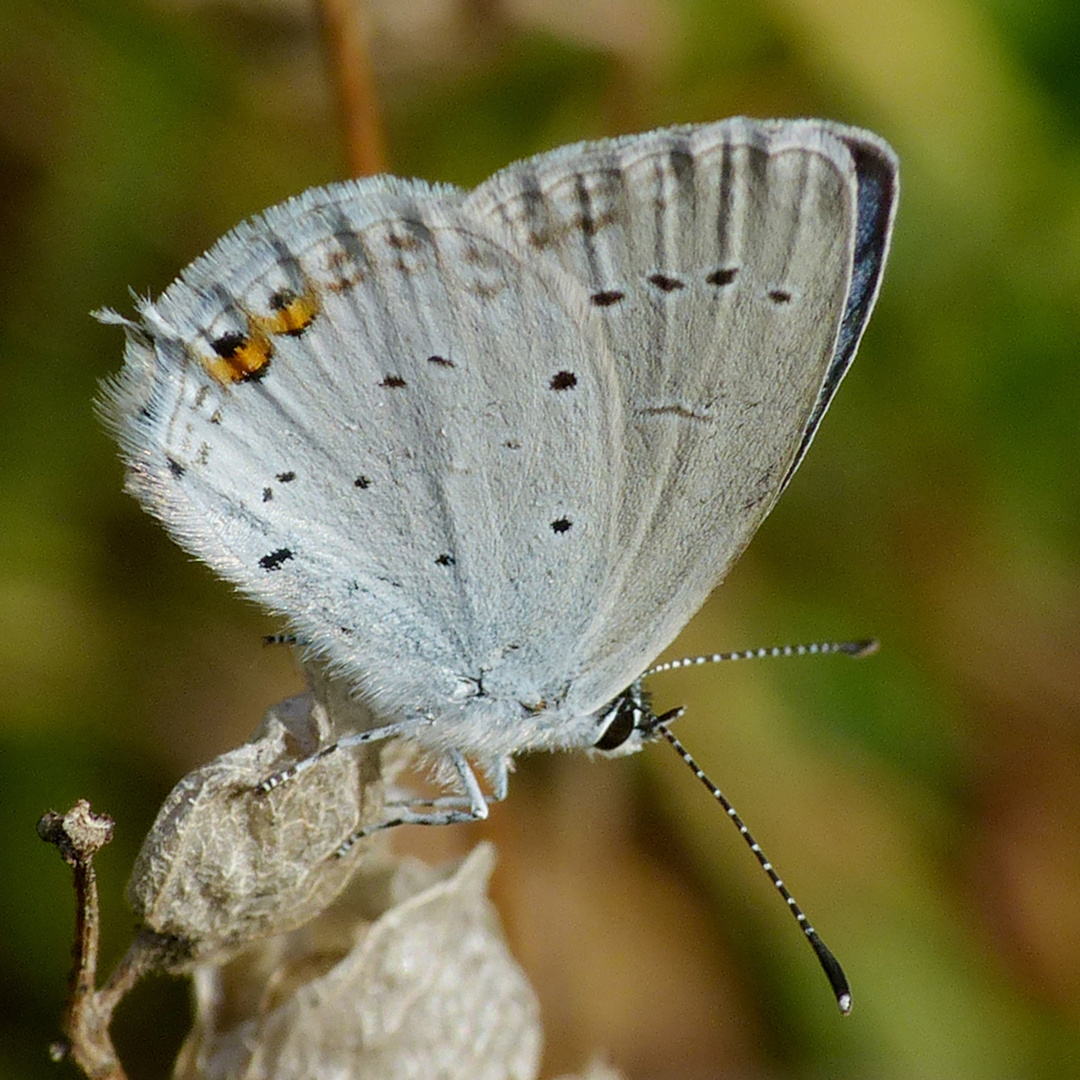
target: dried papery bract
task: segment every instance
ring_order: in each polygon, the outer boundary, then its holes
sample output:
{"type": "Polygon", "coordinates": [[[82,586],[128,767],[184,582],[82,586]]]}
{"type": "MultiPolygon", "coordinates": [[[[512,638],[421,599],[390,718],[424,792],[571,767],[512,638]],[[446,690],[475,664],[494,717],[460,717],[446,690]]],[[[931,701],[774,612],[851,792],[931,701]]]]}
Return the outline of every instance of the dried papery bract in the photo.
{"type": "Polygon", "coordinates": [[[534,1080],[538,1073],[541,1038],[536,997],[505,943],[486,889],[495,851],[485,843],[449,871],[435,871],[411,859],[367,864],[334,906],[305,928],[260,944],[226,966],[199,966],[194,971],[198,1017],[176,1067],[176,1080],[300,1080],[331,1076],[339,1080],[403,1080],[426,1076],[449,1080],[534,1080]]]}
{"type": "Polygon", "coordinates": [[[292,761],[305,757],[366,720],[361,708],[317,671],[309,671],[314,689],[269,709],[252,741],[191,772],[171,791],[143,845],[128,885],[128,899],[145,929],[171,942],[169,966],[172,971],[186,971],[195,963],[220,963],[255,940],[300,927],[325,909],[340,893],[371,845],[360,843],[339,859],[334,852],[363,824],[378,816],[382,790],[378,749],[332,754],[290,781],[264,794],[257,790],[260,783],[292,761]]]}
{"type": "Polygon", "coordinates": [[[554,1079],[556,1080],[623,1080],[623,1074],[600,1057],[590,1062],[581,1074],[567,1074],[554,1079]]]}

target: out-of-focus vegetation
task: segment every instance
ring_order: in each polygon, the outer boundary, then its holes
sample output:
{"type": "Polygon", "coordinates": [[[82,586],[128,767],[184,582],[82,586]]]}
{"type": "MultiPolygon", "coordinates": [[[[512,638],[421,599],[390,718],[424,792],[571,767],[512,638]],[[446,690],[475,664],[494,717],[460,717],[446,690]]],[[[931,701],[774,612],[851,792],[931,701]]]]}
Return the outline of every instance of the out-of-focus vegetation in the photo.
{"type": "MultiPolygon", "coordinates": [[[[903,190],[891,267],[862,351],[802,470],[734,573],[676,644],[674,654],[874,632],[884,644],[877,658],[741,664],[656,678],[658,705],[688,704],[679,733],[736,803],[853,978],[856,1012],[841,1022],[810,952],[724,816],[663,746],[624,763],[562,758],[525,762],[485,831],[501,849],[495,889],[511,938],[545,1003],[549,1076],[603,1050],[633,1078],[800,1077],[954,1080],[1076,1077],[1080,1054],[1080,13],[1068,0],[397,0],[371,0],[372,53],[393,172],[470,185],[516,157],[582,138],[731,115],[821,115],[874,128],[900,152],[903,190]]],[[[37,815],[83,796],[118,819],[115,844],[102,855],[106,956],[115,958],[131,929],[120,891],[138,844],[167,790],[186,770],[245,739],[266,706],[300,687],[290,657],[259,644],[273,623],[182,553],[121,491],[121,467],[90,406],[98,380],[120,366],[121,336],[88,318],[101,305],[130,310],[127,288],[153,293],[237,220],[306,187],[342,177],[345,159],[315,19],[303,0],[25,0],[0,6],[0,1077],[58,1076],[45,1057],[63,995],[73,905],[66,870],[33,833],[37,815]]],[[[124,1005],[117,1035],[135,1077],[162,1077],[187,1018],[184,984],[157,980],[124,1005]]],[[[466,850],[479,832],[460,828],[401,839],[432,858],[466,850]]]]}

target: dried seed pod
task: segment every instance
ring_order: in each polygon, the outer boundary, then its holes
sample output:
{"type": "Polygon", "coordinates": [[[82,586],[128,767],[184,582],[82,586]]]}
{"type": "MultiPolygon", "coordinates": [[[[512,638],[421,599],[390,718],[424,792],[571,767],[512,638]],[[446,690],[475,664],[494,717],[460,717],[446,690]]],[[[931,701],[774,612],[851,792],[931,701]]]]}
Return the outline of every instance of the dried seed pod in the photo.
{"type": "Polygon", "coordinates": [[[341,858],[334,853],[363,824],[378,816],[382,795],[378,749],[333,753],[275,789],[260,794],[258,785],[294,761],[331,742],[347,727],[363,726],[362,708],[312,671],[314,690],[287,700],[268,710],[252,741],[189,773],[171,792],[143,844],[127,887],[128,899],[146,930],[170,941],[168,968],[183,972],[195,963],[220,962],[252,941],[299,927],[323,911],[345,887],[371,842],[358,844],[341,858]]]}

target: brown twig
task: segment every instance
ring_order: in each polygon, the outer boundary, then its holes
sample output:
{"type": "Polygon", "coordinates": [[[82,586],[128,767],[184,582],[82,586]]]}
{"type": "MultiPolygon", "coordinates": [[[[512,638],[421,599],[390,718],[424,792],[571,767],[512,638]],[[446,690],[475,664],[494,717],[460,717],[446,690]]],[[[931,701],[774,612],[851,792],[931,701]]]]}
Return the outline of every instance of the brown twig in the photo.
{"type": "Polygon", "coordinates": [[[318,0],[317,6],[330,73],[336,89],[347,158],[351,175],[366,176],[387,171],[386,153],[368,47],[368,37],[360,0],[318,0]]]}
{"type": "Polygon", "coordinates": [[[73,869],[76,894],[76,932],[72,949],[73,965],[69,980],[69,991],[62,1022],[63,1038],[50,1046],[50,1055],[57,1061],[70,1057],[90,1080],[125,1080],[125,1075],[108,1033],[114,1010],[127,991],[148,971],[157,965],[161,952],[161,942],[140,933],[101,991],[96,990],[101,915],[93,856],[112,839],[114,822],[108,816],[95,814],[87,801],[81,800],[65,814],[48,812],[38,821],[37,832],[42,839],[55,845],[66,863],[73,869]]]}

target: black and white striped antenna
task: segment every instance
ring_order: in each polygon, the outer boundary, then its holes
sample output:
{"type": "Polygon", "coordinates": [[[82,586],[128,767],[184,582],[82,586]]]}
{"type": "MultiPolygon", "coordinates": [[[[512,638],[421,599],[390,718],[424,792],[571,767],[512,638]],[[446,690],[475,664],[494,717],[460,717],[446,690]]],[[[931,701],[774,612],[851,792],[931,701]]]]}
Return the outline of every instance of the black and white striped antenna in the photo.
{"type": "MultiPolygon", "coordinates": [[[[733,806],[720,789],[705,773],[667,725],[685,711],[680,707],[669,711],[656,718],[649,726],[650,730],[664,737],[727,813],[801,928],[827,977],[842,1015],[849,1015],[852,1008],[852,997],[849,983],[842,967],[830,949],[826,946],[733,806]]],[[[647,671],[643,677],[685,667],[736,660],[813,655],[844,654],[857,658],[868,656],[877,651],[878,643],[875,639],[847,642],[825,642],[802,645],[790,645],[735,652],[706,655],[665,662],[647,671]]]]}

